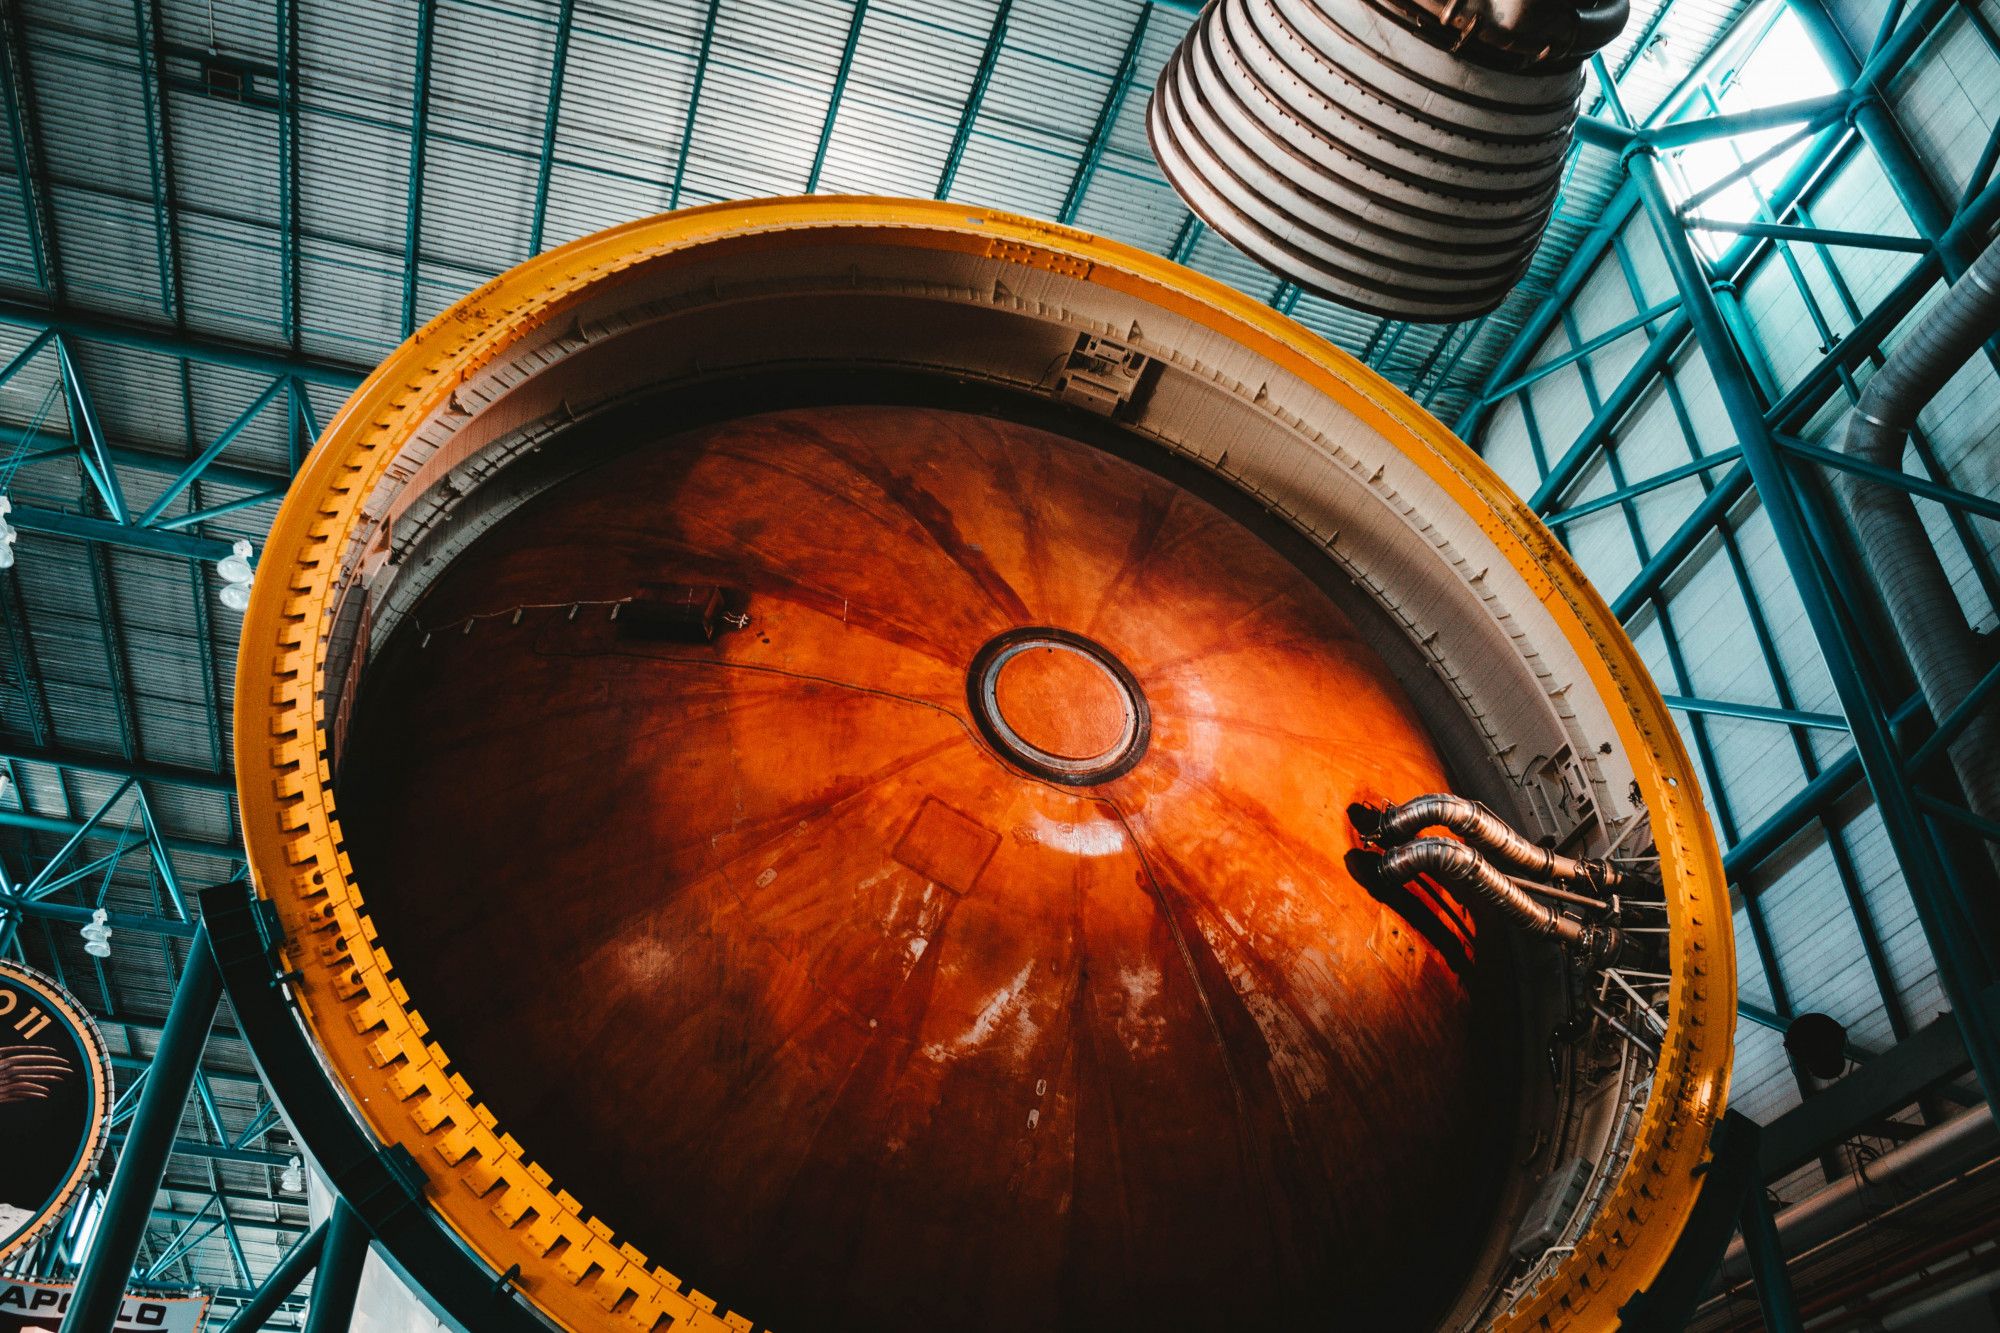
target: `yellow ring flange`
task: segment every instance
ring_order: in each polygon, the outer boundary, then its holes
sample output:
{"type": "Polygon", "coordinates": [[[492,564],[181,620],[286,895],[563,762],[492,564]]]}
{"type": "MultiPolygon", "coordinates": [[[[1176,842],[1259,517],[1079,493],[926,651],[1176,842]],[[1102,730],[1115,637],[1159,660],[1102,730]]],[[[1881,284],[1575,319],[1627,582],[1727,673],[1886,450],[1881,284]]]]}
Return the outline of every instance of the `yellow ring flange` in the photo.
{"type": "Polygon", "coordinates": [[[446,403],[455,387],[604,284],[712,243],[769,244],[807,228],[817,239],[957,251],[1062,274],[1131,294],[1250,348],[1346,407],[1408,456],[1470,516],[1537,593],[1607,703],[1653,823],[1671,927],[1670,1018],[1651,1092],[1623,1171],[1585,1236],[1549,1281],[1497,1326],[1508,1330],[1614,1328],[1617,1309],[1659,1273],[1692,1208],[1728,1084],[1735,1000],[1731,914],[1717,847],[1679,733],[1629,638],[1564,548],[1478,456],[1369,368],[1254,298],[1157,256],[1064,227],[951,203],[820,196],[693,208],[609,229],[528,261],[468,294],[388,356],[331,421],[284,502],[259,567],[238,660],[235,745],[245,842],[257,891],[276,904],[306,1023],[358,1112],[383,1142],[404,1144],[425,1165],[435,1210],[498,1273],[520,1266],[519,1288],[567,1329],[618,1326],[650,1330],[667,1314],[679,1330],[750,1330],[751,1320],[727,1314],[589,1216],[497,1124],[434,1042],[379,945],[342,845],[326,757],[325,676],[335,580],[367,499],[409,435],[446,403]]]}

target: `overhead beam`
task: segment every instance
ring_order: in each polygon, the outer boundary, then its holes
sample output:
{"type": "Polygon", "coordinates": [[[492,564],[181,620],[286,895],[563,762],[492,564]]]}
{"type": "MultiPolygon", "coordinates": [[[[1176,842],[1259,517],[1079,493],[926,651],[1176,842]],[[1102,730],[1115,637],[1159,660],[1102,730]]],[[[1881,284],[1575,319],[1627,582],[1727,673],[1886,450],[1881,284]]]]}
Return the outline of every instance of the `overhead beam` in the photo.
{"type": "Polygon", "coordinates": [[[422,224],[423,180],[425,172],[432,61],[437,4],[435,0],[419,0],[417,42],[412,93],[411,138],[407,175],[406,224],[402,284],[400,331],[405,339],[415,330],[422,224]]]}
{"type": "Polygon", "coordinates": [[[364,379],[370,368],[277,352],[256,345],[175,330],[171,326],[65,307],[46,309],[16,300],[0,298],[0,324],[59,333],[78,339],[273,376],[286,376],[351,391],[364,379]]]}
{"type": "Polygon", "coordinates": [[[868,12],[869,0],[855,0],[846,38],[833,84],[804,191],[809,195],[817,192],[868,12]]]}
{"type": "Polygon", "coordinates": [[[709,0],[697,55],[679,143],[676,150],[675,165],[668,196],[668,210],[679,209],[699,112],[700,100],[709,67],[721,0],[709,0]]]}
{"type": "MultiPolygon", "coordinates": [[[[283,1168],[289,1165],[294,1154],[273,1152],[176,1138],[169,1149],[171,1155],[243,1164],[283,1168]]],[[[123,1132],[111,1134],[109,1141],[112,1147],[121,1147],[127,1137],[123,1132]]]]}
{"type": "MultiPolygon", "coordinates": [[[[0,808],[0,827],[9,827],[64,836],[73,835],[83,829],[85,821],[0,808]]],[[[239,843],[221,842],[169,835],[163,835],[159,841],[170,851],[225,860],[243,860],[243,852],[239,843]]]]}
{"type": "Polygon", "coordinates": [[[13,509],[9,519],[23,533],[39,533],[158,554],[214,562],[231,554],[231,543],[218,539],[201,537],[185,531],[156,528],[21,504],[13,509]]]}
{"type": "Polygon", "coordinates": [[[64,286],[63,266],[58,250],[55,221],[48,196],[46,163],[41,150],[39,107],[25,29],[26,18],[19,0],[6,0],[0,7],[0,21],[6,28],[0,50],[5,62],[5,77],[0,82],[24,205],[24,218],[39,285],[60,301],[64,286]]]}
{"type": "MultiPolygon", "coordinates": [[[[197,931],[197,922],[165,917],[107,910],[105,923],[116,931],[184,939],[193,938],[197,931]]],[[[76,925],[89,924],[94,918],[94,908],[48,901],[42,899],[28,900],[10,895],[0,898],[0,916],[15,913],[27,918],[61,921],[76,925]]]]}
{"type": "Polygon", "coordinates": [[[1127,97],[1135,81],[1140,57],[1153,13],[1151,4],[1141,9],[1121,58],[1119,66],[1095,122],[1057,218],[1060,223],[1073,224],[1081,209],[1085,195],[1106,150],[1127,97]]]}
{"type": "Polygon", "coordinates": [[[542,252],[558,126],[567,71],[568,54],[574,16],[575,0],[560,0],[540,149],[528,250],[529,257],[542,252]]]}
{"type": "Polygon", "coordinates": [[[991,80],[1005,47],[1013,0],[999,0],[985,46],[934,192],[936,199],[948,199],[952,191],[991,80]]]}
{"type": "MultiPolygon", "coordinates": [[[[282,1219],[264,1219],[231,1213],[227,1220],[234,1226],[247,1230],[303,1235],[311,1229],[308,1224],[287,1221],[282,1219]]],[[[198,1221],[209,1214],[181,1210],[155,1207],[150,1214],[153,1220],[171,1223],[186,1223],[198,1221]]]]}
{"type": "MultiPolygon", "coordinates": [[[[1929,1023],[1892,1048],[1868,1060],[1766,1125],[1762,1137],[1762,1165],[1766,1178],[1776,1180],[1814,1161],[1819,1155],[1912,1103],[1939,1084],[1964,1074],[1972,1066],[1955,1020],[1948,1014],[1929,1023]]],[[[2000,987],[1989,987],[1981,996],[1988,1009],[2000,1015],[2000,987]]]]}
{"type": "Polygon", "coordinates": [[[55,747],[37,746],[9,738],[0,737],[0,760],[34,763],[232,794],[236,786],[231,776],[188,767],[55,747]]]}

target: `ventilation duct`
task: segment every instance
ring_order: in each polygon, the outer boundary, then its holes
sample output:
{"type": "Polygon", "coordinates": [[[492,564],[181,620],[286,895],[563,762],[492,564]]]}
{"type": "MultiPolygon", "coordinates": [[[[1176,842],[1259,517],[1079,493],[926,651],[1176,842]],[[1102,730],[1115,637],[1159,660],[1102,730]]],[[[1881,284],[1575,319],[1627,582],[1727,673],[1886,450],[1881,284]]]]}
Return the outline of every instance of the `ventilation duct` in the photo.
{"type": "Polygon", "coordinates": [[[1164,172],[1189,207],[1220,235],[1292,282],[1365,312],[1411,321],[1444,322],[1478,316],[1496,307],[1523,273],[1552,211],[1582,87],[1581,62],[1623,28],[1626,0],[1585,8],[1550,0],[1211,0],[1165,67],[1149,111],[1149,138],[1164,172]]]}
{"type": "MultiPolygon", "coordinates": [[[[1934,718],[1942,722],[1974,692],[1989,665],[1984,649],[1967,621],[1938,554],[1908,492],[1864,477],[1844,473],[1839,481],[1866,561],[1934,718]]],[[[1908,436],[1922,410],[2000,325],[2000,240],[1990,244],[1922,322],[1915,326],[1869,381],[1848,421],[1843,452],[1863,463],[1900,473],[1908,436]]],[[[2000,818],[2000,717],[1989,702],[1975,713],[1948,751],[1972,812],[1988,819],[2000,818]]]]}

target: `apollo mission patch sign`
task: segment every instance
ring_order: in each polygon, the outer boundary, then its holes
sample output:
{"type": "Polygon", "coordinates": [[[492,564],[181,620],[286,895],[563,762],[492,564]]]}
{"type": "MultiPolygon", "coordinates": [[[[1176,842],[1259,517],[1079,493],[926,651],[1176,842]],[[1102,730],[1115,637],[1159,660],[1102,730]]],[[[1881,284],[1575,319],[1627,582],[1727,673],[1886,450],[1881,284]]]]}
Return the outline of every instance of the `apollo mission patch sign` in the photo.
{"type": "MultiPolygon", "coordinates": [[[[57,1333],[74,1293],[73,1284],[0,1279],[0,1333],[57,1333]]],[[[209,1303],[205,1295],[165,1296],[126,1294],[109,1333],[199,1333],[209,1303]]]]}
{"type": "Polygon", "coordinates": [[[112,1086],[108,1062],[98,1029],[80,1004],[51,979],[31,969],[0,961],[0,1261],[30,1242],[69,1205],[92,1172],[105,1143],[112,1086]]]}

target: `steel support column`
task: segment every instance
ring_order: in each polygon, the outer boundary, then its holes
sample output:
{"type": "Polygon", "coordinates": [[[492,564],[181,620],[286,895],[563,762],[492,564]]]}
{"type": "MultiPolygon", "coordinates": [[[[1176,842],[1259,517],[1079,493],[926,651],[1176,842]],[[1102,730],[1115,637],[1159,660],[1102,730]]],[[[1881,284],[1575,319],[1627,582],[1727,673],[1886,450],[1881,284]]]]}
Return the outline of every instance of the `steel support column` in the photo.
{"type": "Polygon", "coordinates": [[[343,1199],[336,1198],[332,1213],[324,1227],[325,1237],[303,1333],[347,1333],[352,1321],[359,1281],[372,1239],[365,1224],[343,1199]]]}
{"type": "Polygon", "coordinates": [[[221,978],[204,928],[198,930],[178,984],[141,1100],[129,1128],[106,1199],[99,1229],[92,1243],[67,1314],[61,1326],[63,1333],[109,1333],[117,1316],[181,1120],[204,1045],[221,997],[221,978]]]}
{"type": "Polygon", "coordinates": [[[326,1241],[328,1224],[322,1224],[292,1247],[278,1265],[223,1328],[222,1333],[257,1333],[318,1263],[326,1241]]]}
{"type": "Polygon", "coordinates": [[[1667,192],[1655,154],[1641,146],[1625,154],[1625,165],[1662,249],[1742,453],[1743,464],[1769,518],[1778,549],[1796,583],[1801,601],[1850,725],[1863,772],[1904,875],[1977,1074],[1989,1097],[2000,1091],[2000,1032],[1976,1000],[1985,982],[1983,962],[1965,924],[1970,920],[1906,781],[1886,710],[1866,674],[1863,649],[1851,637],[1826,580],[1809,522],[1751,374],[1667,192]]]}
{"type": "MultiPolygon", "coordinates": [[[[1836,77],[1854,84],[1855,101],[1848,113],[1857,131],[1880,160],[1888,183],[1924,240],[1939,244],[1952,223],[1949,207],[1940,196],[1881,95],[1879,87],[1899,72],[1915,53],[1915,46],[1953,5],[1933,0],[1907,19],[1894,37],[1910,32],[1915,37],[1893,40],[1864,65],[1857,59],[1824,0],[1791,0],[1791,7],[1820,56],[1836,77]]],[[[1955,279],[1978,254],[1978,246],[1970,238],[1957,237],[1937,245],[1948,278],[1955,279]]]]}
{"type": "Polygon", "coordinates": [[[1761,1180],[1753,1180],[1745,1195],[1741,1212],[1740,1227],[1767,1333],[1803,1333],[1804,1327],[1785,1265],[1785,1261],[1766,1191],[1761,1180]]]}

